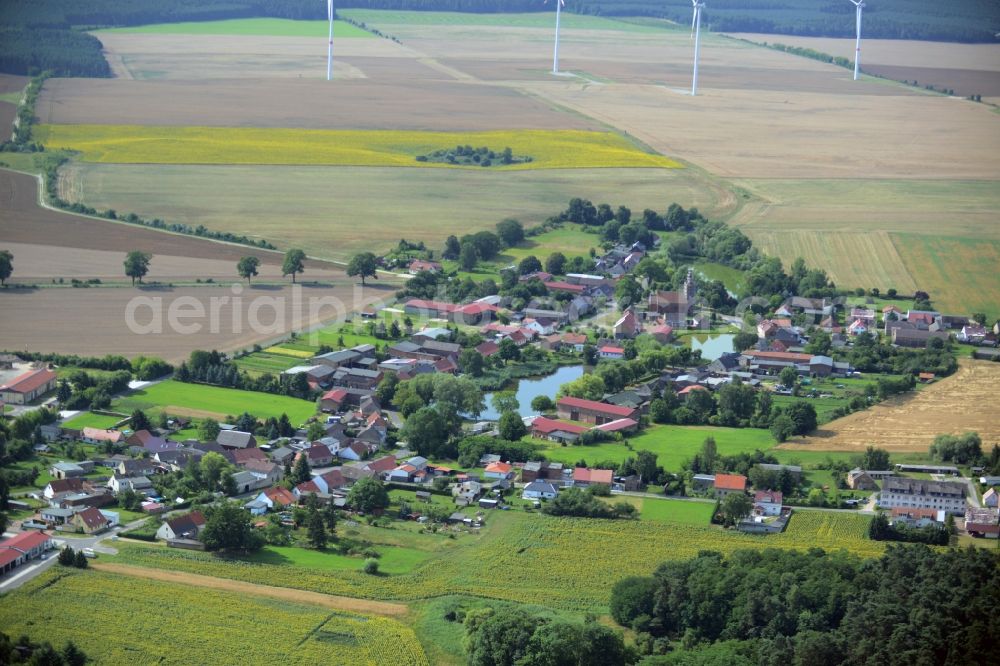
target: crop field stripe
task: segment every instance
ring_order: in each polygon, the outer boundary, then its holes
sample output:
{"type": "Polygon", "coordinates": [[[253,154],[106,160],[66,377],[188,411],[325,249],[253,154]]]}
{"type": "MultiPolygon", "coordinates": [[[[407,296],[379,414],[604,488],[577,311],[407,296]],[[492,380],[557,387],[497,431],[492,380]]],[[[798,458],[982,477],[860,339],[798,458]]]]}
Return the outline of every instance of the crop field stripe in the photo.
{"type": "Polygon", "coordinates": [[[166,127],[131,125],[40,125],[36,131],[36,139],[49,147],[68,148],[80,152],[82,160],[88,162],[132,164],[249,164],[361,166],[393,166],[484,170],[479,166],[464,166],[415,161],[416,156],[461,145],[486,146],[498,152],[509,146],[515,154],[530,156],[533,162],[489,168],[502,171],[556,168],[598,168],[613,167],[682,168],[679,163],[664,156],[643,152],[625,138],[614,133],[573,130],[527,130],[472,132],[433,132],[382,130],[316,130],[252,128],[166,127]]]}
{"type": "MultiPolygon", "coordinates": [[[[115,28],[98,31],[103,32],[131,34],[221,35],[254,36],[305,37],[328,38],[328,24],[327,20],[297,20],[270,18],[249,18],[199,22],[182,22],[115,28]]],[[[375,38],[373,34],[343,21],[334,21],[334,38],[375,38]]]]}
{"type": "MultiPolygon", "coordinates": [[[[485,14],[458,12],[369,10],[359,9],[339,10],[339,14],[357,21],[376,26],[387,25],[465,27],[478,26],[504,28],[530,28],[551,29],[555,20],[552,12],[505,14],[485,14]]],[[[582,15],[563,10],[561,20],[561,29],[572,30],[604,30],[649,33],[664,32],[674,27],[667,23],[628,22],[609,18],[582,15]]]]}

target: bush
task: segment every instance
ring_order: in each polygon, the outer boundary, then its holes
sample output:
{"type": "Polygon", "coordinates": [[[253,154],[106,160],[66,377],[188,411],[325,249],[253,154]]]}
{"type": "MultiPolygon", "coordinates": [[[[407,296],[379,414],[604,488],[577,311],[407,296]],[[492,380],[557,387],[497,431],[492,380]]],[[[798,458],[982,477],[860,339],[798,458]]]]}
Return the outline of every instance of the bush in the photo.
{"type": "Polygon", "coordinates": [[[377,575],[379,572],[379,561],[373,558],[369,558],[365,560],[363,570],[366,574],[373,575],[377,575]]]}

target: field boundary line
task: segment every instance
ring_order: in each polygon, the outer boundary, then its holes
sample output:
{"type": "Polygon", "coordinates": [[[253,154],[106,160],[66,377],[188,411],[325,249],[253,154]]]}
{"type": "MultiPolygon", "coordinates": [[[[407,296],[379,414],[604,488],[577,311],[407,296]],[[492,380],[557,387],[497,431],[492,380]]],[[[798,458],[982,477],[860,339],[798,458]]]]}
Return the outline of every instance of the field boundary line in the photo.
{"type": "Polygon", "coordinates": [[[408,613],[409,609],[405,604],[359,599],[294,589],[219,578],[205,575],[113,563],[93,562],[90,566],[97,570],[109,573],[218,590],[256,595],[291,602],[312,604],[340,611],[372,614],[391,617],[398,617],[408,613]]]}

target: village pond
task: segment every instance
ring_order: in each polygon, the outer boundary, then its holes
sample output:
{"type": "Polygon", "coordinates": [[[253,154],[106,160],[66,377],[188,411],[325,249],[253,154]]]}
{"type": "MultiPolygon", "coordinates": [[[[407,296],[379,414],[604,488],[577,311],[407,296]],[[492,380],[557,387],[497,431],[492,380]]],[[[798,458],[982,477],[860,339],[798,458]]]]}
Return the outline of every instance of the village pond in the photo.
{"type": "MultiPolygon", "coordinates": [[[[584,365],[573,365],[560,367],[556,372],[542,377],[518,380],[516,388],[516,395],[519,406],[519,415],[528,416],[534,414],[530,404],[536,396],[545,395],[554,399],[561,385],[576,379],[584,374],[584,365]]],[[[485,397],[486,409],[479,417],[483,420],[498,420],[500,415],[492,406],[493,393],[486,393],[485,397]]]]}
{"type": "Polygon", "coordinates": [[[696,334],[691,336],[691,350],[700,350],[702,359],[709,361],[717,360],[724,353],[733,352],[732,342],[735,334],[696,334]]]}

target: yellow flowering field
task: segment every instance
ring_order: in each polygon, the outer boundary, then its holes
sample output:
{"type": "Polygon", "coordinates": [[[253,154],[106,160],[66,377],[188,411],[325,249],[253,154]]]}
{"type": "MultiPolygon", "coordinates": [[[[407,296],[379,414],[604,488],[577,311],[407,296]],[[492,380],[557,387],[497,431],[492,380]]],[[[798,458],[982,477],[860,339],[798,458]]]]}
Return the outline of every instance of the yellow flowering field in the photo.
{"type": "Polygon", "coordinates": [[[263,350],[266,353],[275,354],[300,358],[310,358],[316,353],[313,351],[291,349],[278,345],[280,346],[275,346],[269,347],[263,350]]]}
{"type": "Polygon", "coordinates": [[[320,130],[256,128],[182,127],[123,125],[58,125],[39,125],[34,131],[35,138],[49,148],[67,148],[78,152],[84,162],[142,164],[224,164],[370,166],[483,169],[478,166],[465,166],[415,161],[417,156],[460,145],[485,146],[498,153],[509,146],[514,154],[533,157],[530,163],[488,167],[491,170],[506,170],[622,167],[679,168],[680,164],[664,156],[646,152],[616,133],[574,130],[517,130],[466,132],[442,132],[386,130],[320,130]]]}
{"type": "Polygon", "coordinates": [[[6,597],[0,605],[0,628],[13,637],[25,634],[35,640],[48,640],[59,648],[71,639],[97,664],[270,664],[274,663],[427,666],[427,660],[413,630],[390,618],[334,612],[322,607],[117,575],[93,570],[83,571],[54,568],[6,597]]]}

